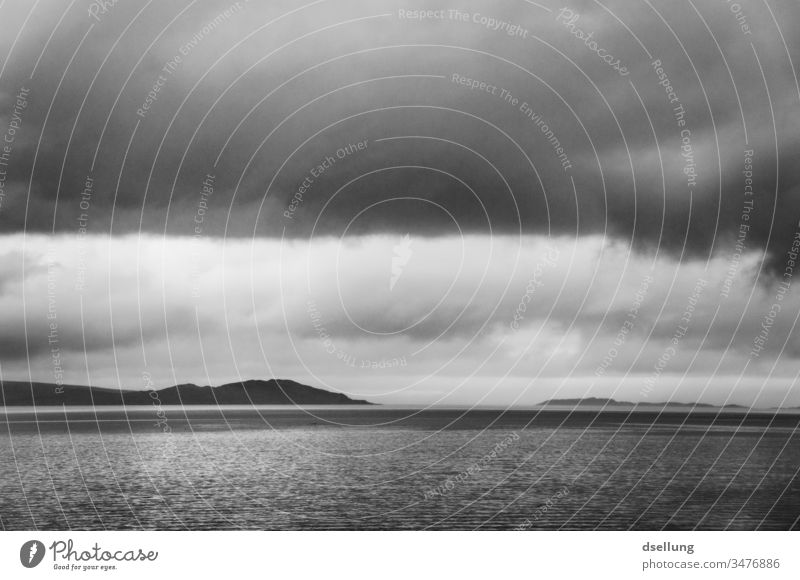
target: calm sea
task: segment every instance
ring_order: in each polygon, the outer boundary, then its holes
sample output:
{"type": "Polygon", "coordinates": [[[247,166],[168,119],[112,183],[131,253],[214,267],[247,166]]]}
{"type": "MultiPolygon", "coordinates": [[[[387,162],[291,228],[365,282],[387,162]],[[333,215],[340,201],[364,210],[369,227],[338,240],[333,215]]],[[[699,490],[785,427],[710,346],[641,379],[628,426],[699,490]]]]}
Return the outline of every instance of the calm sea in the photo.
{"type": "Polygon", "coordinates": [[[231,407],[222,410],[211,408],[173,408],[89,409],[11,410],[0,414],[0,523],[4,529],[732,529],[796,529],[800,515],[800,440],[797,413],[746,415],[740,411],[645,413],[552,410],[512,412],[349,407],[296,409],[265,407],[258,410],[231,407]]]}

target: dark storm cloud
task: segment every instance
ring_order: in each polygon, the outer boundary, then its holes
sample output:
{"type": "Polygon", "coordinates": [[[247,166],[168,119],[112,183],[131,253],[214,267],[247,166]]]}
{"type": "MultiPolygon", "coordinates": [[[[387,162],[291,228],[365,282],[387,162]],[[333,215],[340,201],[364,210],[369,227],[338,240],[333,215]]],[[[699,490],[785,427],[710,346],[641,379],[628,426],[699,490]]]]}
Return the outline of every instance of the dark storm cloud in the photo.
{"type": "MultiPolygon", "coordinates": [[[[726,3],[706,1],[695,5],[608,3],[581,1],[547,11],[519,1],[502,7],[473,2],[460,6],[468,21],[399,19],[399,11],[426,6],[401,2],[322,3],[292,13],[298,3],[159,3],[144,9],[137,3],[119,3],[95,21],[84,3],[74,7],[59,24],[61,4],[39,4],[15,45],[6,37],[0,112],[7,127],[20,87],[31,91],[11,157],[0,216],[1,231],[75,231],[82,216],[91,232],[145,231],[192,235],[200,222],[203,235],[309,236],[392,232],[439,236],[469,232],[605,233],[646,246],[701,256],[714,250],[729,254],[743,221],[745,150],[753,150],[754,207],[748,221],[747,248],[769,248],[777,270],[800,216],[800,169],[790,161],[800,154],[797,86],[790,58],[798,57],[796,34],[800,9],[790,1],[772,6],[781,30],[759,3],[741,2],[747,31],[726,3]],[[625,76],[602,61],[590,43],[574,36],[577,27],[626,66],[625,76]],[[453,79],[471,78],[498,89],[471,89],[453,79]],[[94,179],[88,210],[80,206],[87,177],[94,179]],[[481,16],[520,27],[516,36],[492,24],[481,16]],[[213,174],[213,194],[203,197],[203,183],[213,174]],[[652,62],[663,64],[662,86],[652,62]]],[[[31,6],[21,1],[2,8],[20,26],[31,6]]]]}

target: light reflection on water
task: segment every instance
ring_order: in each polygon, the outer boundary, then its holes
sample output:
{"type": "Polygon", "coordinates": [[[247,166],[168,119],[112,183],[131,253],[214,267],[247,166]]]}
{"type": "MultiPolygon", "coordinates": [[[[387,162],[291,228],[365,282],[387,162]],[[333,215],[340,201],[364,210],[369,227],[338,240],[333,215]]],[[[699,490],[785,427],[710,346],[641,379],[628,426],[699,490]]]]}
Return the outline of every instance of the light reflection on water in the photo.
{"type": "Polygon", "coordinates": [[[0,427],[0,518],[5,529],[421,529],[511,529],[524,524],[529,528],[612,529],[708,528],[717,529],[790,528],[800,514],[800,484],[796,475],[800,460],[800,447],[792,429],[694,427],[678,431],[670,425],[610,427],[531,427],[500,421],[487,431],[482,424],[436,432],[422,418],[380,428],[329,427],[327,423],[288,425],[276,430],[253,418],[229,422],[203,417],[184,426],[174,417],[170,434],[154,428],[152,419],[145,427],[132,428],[124,421],[105,423],[101,432],[72,422],[69,429],[0,427]]]}

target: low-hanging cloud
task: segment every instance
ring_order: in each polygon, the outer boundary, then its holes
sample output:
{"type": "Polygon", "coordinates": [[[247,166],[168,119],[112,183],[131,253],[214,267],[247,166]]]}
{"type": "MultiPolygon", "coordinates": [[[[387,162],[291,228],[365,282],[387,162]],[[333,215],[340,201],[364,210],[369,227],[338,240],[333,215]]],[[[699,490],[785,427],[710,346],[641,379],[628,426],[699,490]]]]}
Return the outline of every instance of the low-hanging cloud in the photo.
{"type": "Polygon", "coordinates": [[[707,1],[689,5],[574,2],[568,6],[494,6],[475,1],[429,18],[409,16],[423,4],[385,1],[312,4],[221,2],[140,8],[118,4],[95,19],[77,5],[60,19],[36,17],[57,7],[40,3],[29,20],[27,2],[7,3],[8,22],[26,21],[17,46],[5,39],[0,114],[9,123],[19,88],[30,89],[13,153],[0,218],[2,231],[74,231],[83,215],[91,232],[122,234],[137,230],[192,236],[204,180],[214,175],[214,189],[203,224],[204,235],[295,237],[412,233],[426,236],[523,232],[614,236],[642,249],[659,247],[676,254],[709,255],[738,235],[745,201],[753,201],[747,243],[753,251],[766,251],[772,268],[797,226],[800,175],[791,160],[798,154],[796,43],[789,31],[800,15],[795,5],[779,3],[767,11],[757,2],[740,2],[737,14],[725,3],[707,1]],[[745,157],[752,150],[752,197],[745,198],[745,157]],[[94,179],[90,211],[80,207],[87,177],[94,179]],[[625,64],[625,77],[597,56],[609,53],[625,64]]]}
{"type": "MultiPolygon", "coordinates": [[[[784,382],[793,376],[800,350],[794,328],[800,303],[795,291],[778,300],[780,286],[756,281],[762,255],[747,253],[728,290],[725,286],[729,262],[724,258],[680,264],[671,258],[652,259],[601,237],[562,238],[496,236],[489,245],[485,237],[445,238],[410,237],[411,254],[393,287],[393,259],[403,236],[382,236],[354,241],[283,242],[269,239],[216,241],[154,236],[67,238],[29,235],[25,242],[27,262],[40,265],[23,275],[19,253],[0,253],[4,281],[0,308],[9,315],[0,331],[3,376],[26,374],[29,359],[37,380],[52,380],[51,349],[58,346],[65,375],[71,382],[95,382],[136,388],[144,368],[164,385],[175,380],[214,384],[244,376],[292,376],[366,396],[391,398],[398,387],[427,398],[418,380],[435,389],[454,387],[451,377],[541,381],[556,377],[584,377],[586,384],[607,385],[613,379],[657,385],[664,394],[679,381],[717,375],[768,376],[784,382]],[[764,348],[752,354],[763,322],[779,300],[782,315],[772,322],[764,348]],[[463,254],[470,258],[446,265],[441,258],[463,254]]],[[[767,400],[780,402],[775,385],[767,389],[767,400]]]]}

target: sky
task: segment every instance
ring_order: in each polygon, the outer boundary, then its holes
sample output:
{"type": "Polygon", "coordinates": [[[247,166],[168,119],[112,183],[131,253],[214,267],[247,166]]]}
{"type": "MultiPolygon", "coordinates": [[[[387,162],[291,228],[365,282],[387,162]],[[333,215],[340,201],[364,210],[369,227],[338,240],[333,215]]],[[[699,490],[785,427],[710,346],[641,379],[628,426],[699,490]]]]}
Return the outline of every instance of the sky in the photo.
{"type": "Polygon", "coordinates": [[[275,2],[31,2],[15,0],[0,6],[6,33],[0,39],[0,378],[131,388],[189,382],[214,385],[245,378],[288,378],[386,404],[526,406],[553,397],[597,396],[640,401],[696,401],[767,406],[800,405],[796,384],[800,347],[796,325],[800,309],[795,261],[800,242],[800,98],[798,74],[800,7],[792,0],[505,2],[357,1],[275,2]]]}

